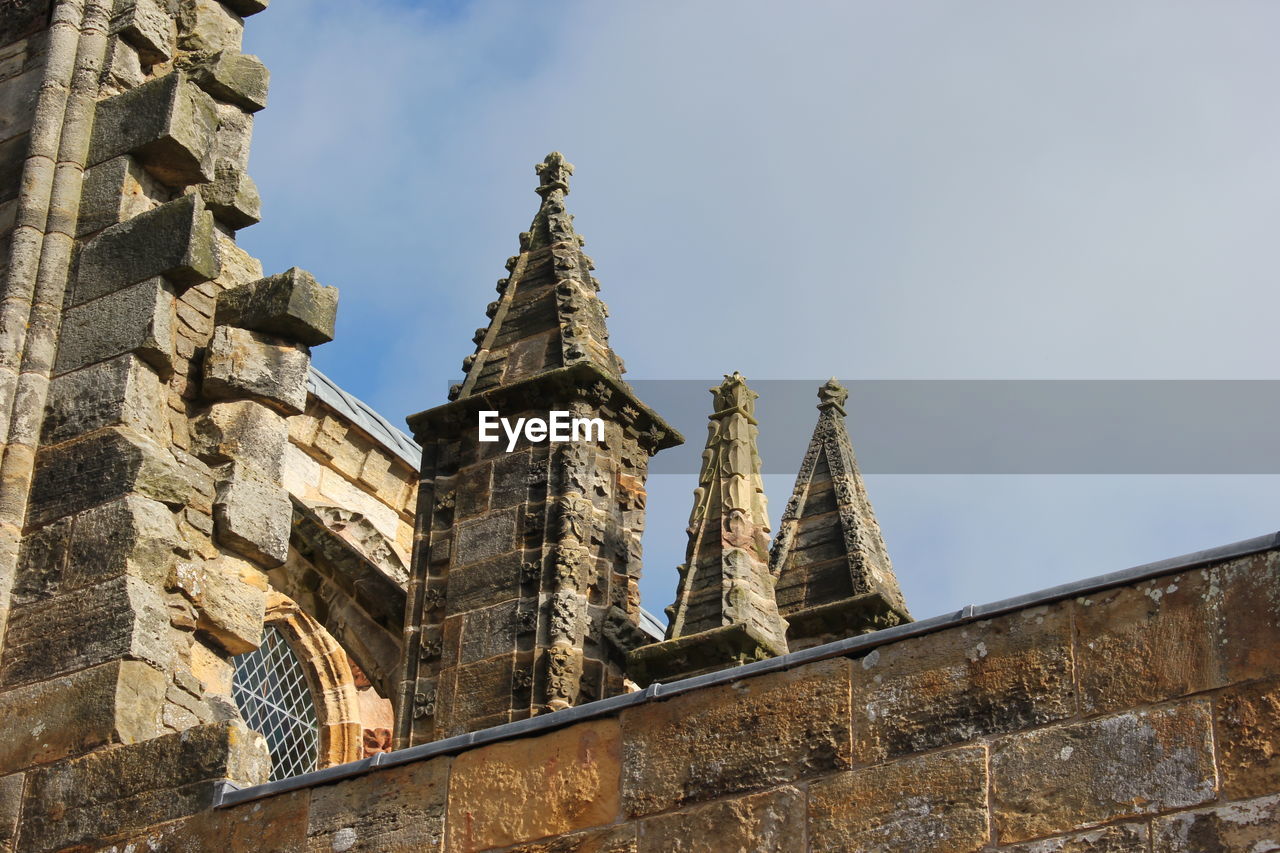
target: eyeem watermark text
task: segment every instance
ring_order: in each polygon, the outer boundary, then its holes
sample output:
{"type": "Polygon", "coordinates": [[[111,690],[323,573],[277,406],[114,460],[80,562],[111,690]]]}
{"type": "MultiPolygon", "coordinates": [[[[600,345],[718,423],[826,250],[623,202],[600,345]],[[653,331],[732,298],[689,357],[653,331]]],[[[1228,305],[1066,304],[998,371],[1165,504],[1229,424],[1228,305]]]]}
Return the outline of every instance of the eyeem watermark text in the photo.
{"type": "Polygon", "coordinates": [[[555,442],[604,441],[604,421],[600,418],[574,418],[569,411],[553,411],[548,412],[548,418],[516,418],[513,423],[510,419],[501,417],[497,411],[480,411],[478,425],[479,442],[495,442],[500,440],[499,426],[507,439],[506,452],[513,452],[521,435],[533,443],[549,440],[555,442]]]}

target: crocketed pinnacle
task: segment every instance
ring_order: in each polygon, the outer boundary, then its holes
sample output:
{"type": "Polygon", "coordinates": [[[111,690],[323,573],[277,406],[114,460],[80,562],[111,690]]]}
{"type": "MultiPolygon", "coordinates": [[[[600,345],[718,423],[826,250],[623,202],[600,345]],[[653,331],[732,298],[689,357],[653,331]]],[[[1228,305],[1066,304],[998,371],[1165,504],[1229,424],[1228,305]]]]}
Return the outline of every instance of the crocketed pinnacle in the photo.
{"type": "Polygon", "coordinates": [[[573,216],[567,212],[564,201],[574,169],[559,152],[551,152],[535,169],[540,181],[536,191],[543,199],[528,231],[520,234],[520,253],[507,261],[509,277],[498,280],[499,298],[488,305],[489,326],[476,331],[476,351],[464,361],[465,381],[450,391],[452,400],[518,382],[559,368],[585,361],[593,363],[612,376],[620,377],[624,370],[621,360],[610,348],[605,320],[608,310],[598,296],[599,282],[590,274],[595,265],[582,249],[586,242],[574,231],[573,216]]]}
{"type": "Polygon", "coordinates": [[[779,618],[768,568],[769,525],[757,443],[758,429],[755,414],[756,394],[747,385],[742,375],[736,371],[710,392],[714,395],[714,409],[709,418],[707,440],[688,529],[689,538],[685,563],[681,568],[676,602],[667,610],[670,620],[668,636],[674,638],[741,623],[749,623],[776,648],[785,650],[785,623],[779,618]]]}
{"type": "Polygon", "coordinates": [[[844,421],[848,391],[833,378],[819,388],[819,416],[790,500],[784,511],[771,555],[771,571],[777,579],[776,598],[780,612],[787,618],[802,610],[869,593],[878,593],[890,607],[906,616],[905,604],[857,464],[844,421]]]}

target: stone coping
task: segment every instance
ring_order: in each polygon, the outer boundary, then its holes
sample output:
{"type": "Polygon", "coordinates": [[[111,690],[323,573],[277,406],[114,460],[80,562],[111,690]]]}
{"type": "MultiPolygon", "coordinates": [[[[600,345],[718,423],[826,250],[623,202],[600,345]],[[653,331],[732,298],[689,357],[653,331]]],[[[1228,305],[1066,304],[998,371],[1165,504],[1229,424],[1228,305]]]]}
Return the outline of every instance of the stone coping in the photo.
{"type": "Polygon", "coordinates": [[[294,790],[342,780],[378,769],[460,752],[483,745],[549,731],[591,719],[612,715],[628,708],[715,685],[725,684],[830,658],[855,655],[889,643],[1033,607],[1267,551],[1280,550],[1280,531],[1238,542],[1138,566],[983,605],[969,605],[957,611],[853,637],[777,657],[665,684],[655,683],[641,691],[620,695],[547,714],[392,752],[240,790],[230,782],[220,782],[213,808],[224,808],[294,790]]]}

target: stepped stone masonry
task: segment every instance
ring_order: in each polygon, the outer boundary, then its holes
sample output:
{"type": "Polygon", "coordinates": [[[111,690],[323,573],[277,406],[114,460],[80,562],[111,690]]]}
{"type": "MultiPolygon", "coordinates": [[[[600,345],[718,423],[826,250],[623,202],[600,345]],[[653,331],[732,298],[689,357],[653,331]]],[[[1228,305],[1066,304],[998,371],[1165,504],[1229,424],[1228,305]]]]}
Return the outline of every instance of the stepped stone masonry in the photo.
{"type": "Polygon", "coordinates": [[[1280,849],[1280,533],[913,623],[844,426],[849,392],[834,379],[820,387],[816,427],[774,536],[762,482],[755,394],[736,371],[711,391],[713,400],[680,576],[665,631],[638,601],[649,458],[684,439],[625,382],[592,263],[565,204],[574,168],[557,152],[536,166],[539,202],[448,398],[409,419],[413,440],[311,366],[311,348],[333,340],[339,293],[299,267],[268,272],[235,241],[262,213],[246,167],[254,114],[267,105],[268,71],[240,49],[245,17],[268,10],[266,0],[12,0],[0,4],[0,851],[604,851],[960,851],[1205,853],[1280,849]],[[515,419],[560,411],[602,423],[602,440],[480,442],[480,411],[515,419]]]}

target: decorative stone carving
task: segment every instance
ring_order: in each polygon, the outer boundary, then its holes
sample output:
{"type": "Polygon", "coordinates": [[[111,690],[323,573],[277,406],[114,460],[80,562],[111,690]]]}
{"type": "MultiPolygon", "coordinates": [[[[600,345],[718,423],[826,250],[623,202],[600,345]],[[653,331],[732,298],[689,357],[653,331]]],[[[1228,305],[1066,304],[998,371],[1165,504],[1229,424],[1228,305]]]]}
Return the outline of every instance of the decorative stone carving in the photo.
{"type": "Polygon", "coordinates": [[[581,675],[581,657],[575,650],[566,646],[552,646],[547,653],[547,688],[548,704],[551,710],[557,710],[574,705],[578,694],[581,675]]]}
{"type": "Polygon", "coordinates": [[[392,542],[361,513],[335,506],[317,505],[311,507],[327,526],[363,554],[381,570],[401,585],[408,582],[408,570],[403,561],[394,549],[392,542]]]}
{"type": "Polygon", "coordinates": [[[559,500],[560,514],[560,532],[562,539],[570,539],[580,543],[587,543],[593,524],[593,508],[591,502],[575,493],[570,493],[559,500]]]}
{"type": "Polygon", "coordinates": [[[444,606],[446,597],[443,591],[437,587],[428,588],[424,593],[423,600],[424,610],[428,612],[438,609],[444,606]]]}
{"type": "Polygon", "coordinates": [[[414,698],[413,715],[415,719],[420,719],[434,716],[436,712],[436,689],[414,693],[414,698]]]}
{"type": "Polygon", "coordinates": [[[424,638],[420,641],[419,652],[419,656],[421,660],[428,661],[437,659],[441,656],[443,648],[443,643],[440,637],[424,638]]]}
{"type": "Polygon", "coordinates": [[[573,592],[561,591],[552,595],[550,610],[550,629],[552,637],[576,644],[585,628],[585,599],[573,592]]]}

